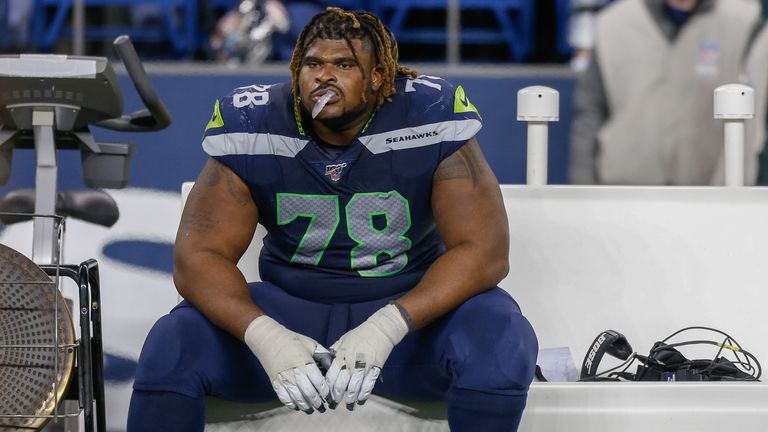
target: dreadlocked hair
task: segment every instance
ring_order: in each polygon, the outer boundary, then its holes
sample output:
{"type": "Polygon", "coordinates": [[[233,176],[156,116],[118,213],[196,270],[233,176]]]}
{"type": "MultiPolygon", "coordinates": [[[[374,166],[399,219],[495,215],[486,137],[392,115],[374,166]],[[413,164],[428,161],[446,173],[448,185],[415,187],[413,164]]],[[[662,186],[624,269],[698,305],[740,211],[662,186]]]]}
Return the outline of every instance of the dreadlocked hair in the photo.
{"type": "Polygon", "coordinates": [[[318,38],[332,40],[344,39],[351,50],[363,74],[364,80],[368,79],[353,47],[351,40],[369,38],[373,46],[376,62],[382,69],[384,81],[377,92],[376,110],[396,92],[394,84],[395,79],[398,74],[408,75],[414,78],[418,75],[416,71],[398,64],[399,51],[397,43],[392,32],[372,13],[364,11],[348,11],[335,7],[328,7],[325,12],[315,15],[302,31],[299,36],[291,58],[290,67],[293,91],[295,96],[294,105],[294,113],[299,119],[299,82],[298,77],[304,55],[308,47],[318,38]]]}

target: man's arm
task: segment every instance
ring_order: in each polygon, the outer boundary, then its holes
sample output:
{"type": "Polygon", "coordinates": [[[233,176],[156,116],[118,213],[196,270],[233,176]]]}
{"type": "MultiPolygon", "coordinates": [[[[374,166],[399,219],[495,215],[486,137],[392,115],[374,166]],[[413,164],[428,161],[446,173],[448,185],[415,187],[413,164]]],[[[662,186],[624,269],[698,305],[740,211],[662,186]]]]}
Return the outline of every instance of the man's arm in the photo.
{"type": "Polygon", "coordinates": [[[182,216],[174,247],[174,282],[180,294],[194,305],[210,320],[241,340],[248,325],[257,317],[263,314],[250,298],[246,280],[236,266],[238,261],[249,245],[255,231],[258,219],[258,211],[244,182],[228,168],[210,157],[201,172],[187,200],[182,216]]]}
{"type": "Polygon", "coordinates": [[[278,397],[289,408],[302,410],[309,413],[326,410],[323,400],[330,391],[321,372],[314,362],[312,353],[327,352],[323,347],[320,351],[316,341],[287,329],[263,313],[251,298],[246,281],[236,265],[250,243],[255,231],[258,219],[258,211],[246,184],[228,168],[210,157],[194,185],[184,208],[174,250],[174,281],[179,292],[217,326],[223,328],[247,344],[259,361],[270,379],[278,397]]]}
{"type": "Polygon", "coordinates": [[[499,185],[491,169],[484,158],[477,141],[473,138],[441,163],[433,176],[432,207],[438,230],[448,250],[431,265],[418,285],[395,302],[410,315],[414,328],[420,328],[453,309],[475,295],[496,286],[508,273],[509,236],[507,218],[499,185]]]}
{"type": "Polygon", "coordinates": [[[598,51],[593,51],[587,68],[580,76],[577,83],[574,98],[574,116],[571,129],[570,176],[570,183],[577,184],[595,184],[598,180],[596,174],[596,158],[598,150],[597,133],[606,121],[608,116],[608,108],[602,75],[598,62],[598,51]]]}

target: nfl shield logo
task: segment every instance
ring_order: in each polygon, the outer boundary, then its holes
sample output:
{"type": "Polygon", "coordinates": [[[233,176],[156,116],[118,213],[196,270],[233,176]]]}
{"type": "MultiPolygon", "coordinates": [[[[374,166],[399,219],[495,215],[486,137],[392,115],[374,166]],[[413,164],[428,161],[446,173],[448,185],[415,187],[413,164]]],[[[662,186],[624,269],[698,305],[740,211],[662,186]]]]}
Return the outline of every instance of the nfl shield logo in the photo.
{"type": "Polygon", "coordinates": [[[343,169],[347,166],[346,162],[343,163],[326,165],[325,171],[325,175],[329,177],[332,181],[336,182],[340,180],[343,169]]]}
{"type": "Polygon", "coordinates": [[[720,47],[715,41],[702,41],[699,45],[699,49],[696,67],[694,68],[699,75],[708,76],[714,76],[719,73],[720,47]]]}

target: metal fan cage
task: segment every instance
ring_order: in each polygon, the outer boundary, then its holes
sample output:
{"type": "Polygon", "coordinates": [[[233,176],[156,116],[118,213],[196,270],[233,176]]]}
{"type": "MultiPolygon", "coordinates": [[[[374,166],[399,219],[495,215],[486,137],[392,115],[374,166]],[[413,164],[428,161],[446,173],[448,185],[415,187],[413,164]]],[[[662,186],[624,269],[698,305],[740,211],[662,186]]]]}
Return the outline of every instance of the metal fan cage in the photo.
{"type": "Polygon", "coordinates": [[[0,430],[20,431],[39,430],[51,420],[55,422],[84,414],[86,430],[93,431],[93,405],[95,400],[99,432],[105,430],[103,392],[103,364],[101,348],[100,303],[97,263],[94,259],[75,265],[61,265],[61,242],[65,221],[61,216],[0,213],[4,217],[39,217],[54,218],[57,241],[54,264],[38,265],[14,249],[0,244],[0,430]],[[79,289],[80,340],[76,336],[71,313],[61,292],[61,276],[72,278],[77,284],[79,289]],[[62,401],[76,399],[80,408],[74,412],[64,412],[62,401]]]}

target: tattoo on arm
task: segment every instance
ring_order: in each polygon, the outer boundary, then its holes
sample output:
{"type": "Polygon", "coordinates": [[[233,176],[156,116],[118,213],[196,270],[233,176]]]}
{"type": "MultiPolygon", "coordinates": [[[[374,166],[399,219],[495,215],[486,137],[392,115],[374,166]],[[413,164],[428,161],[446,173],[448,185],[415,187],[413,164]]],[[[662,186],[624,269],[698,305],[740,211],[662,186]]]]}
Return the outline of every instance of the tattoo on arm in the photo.
{"type": "Polygon", "coordinates": [[[212,162],[205,165],[200,177],[204,186],[209,187],[215,186],[219,183],[222,169],[222,165],[216,161],[212,160],[212,162]]]}
{"type": "Polygon", "coordinates": [[[235,174],[231,172],[228,172],[226,178],[227,188],[230,195],[240,206],[246,206],[251,199],[250,195],[239,190],[236,187],[233,180],[235,174]]]}
{"type": "Polygon", "coordinates": [[[180,232],[205,232],[214,230],[219,223],[206,207],[206,206],[199,203],[202,188],[208,188],[216,186],[220,182],[223,169],[222,165],[211,158],[203,168],[196,183],[187,199],[184,212],[181,219],[179,228],[180,232]]]}
{"type": "Polygon", "coordinates": [[[205,166],[201,174],[200,179],[205,187],[211,187],[215,186],[220,182],[222,175],[224,176],[229,196],[233,198],[239,206],[246,206],[251,198],[249,194],[243,192],[237,189],[234,182],[234,178],[236,175],[231,170],[227,169],[220,163],[212,159],[211,162],[205,166]]]}
{"type": "Polygon", "coordinates": [[[187,204],[180,225],[180,231],[191,232],[208,232],[217,229],[219,225],[219,220],[215,214],[209,210],[211,197],[205,198],[206,202],[201,202],[204,189],[215,187],[220,184],[223,176],[225,181],[228,194],[222,195],[217,190],[216,197],[225,197],[229,195],[241,208],[252,202],[250,194],[238,188],[235,182],[235,174],[220,163],[212,159],[204,166],[196,185],[192,190],[187,200],[187,204]]]}
{"type": "Polygon", "coordinates": [[[479,181],[482,158],[479,148],[475,142],[468,142],[447,158],[442,161],[434,175],[434,182],[457,179],[466,179],[471,178],[473,183],[473,187],[477,187],[479,181]]]}
{"type": "Polygon", "coordinates": [[[217,226],[218,222],[207,210],[193,206],[184,215],[181,220],[179,230],[183,232],[206,232],[214,230],[217,226]]]}

